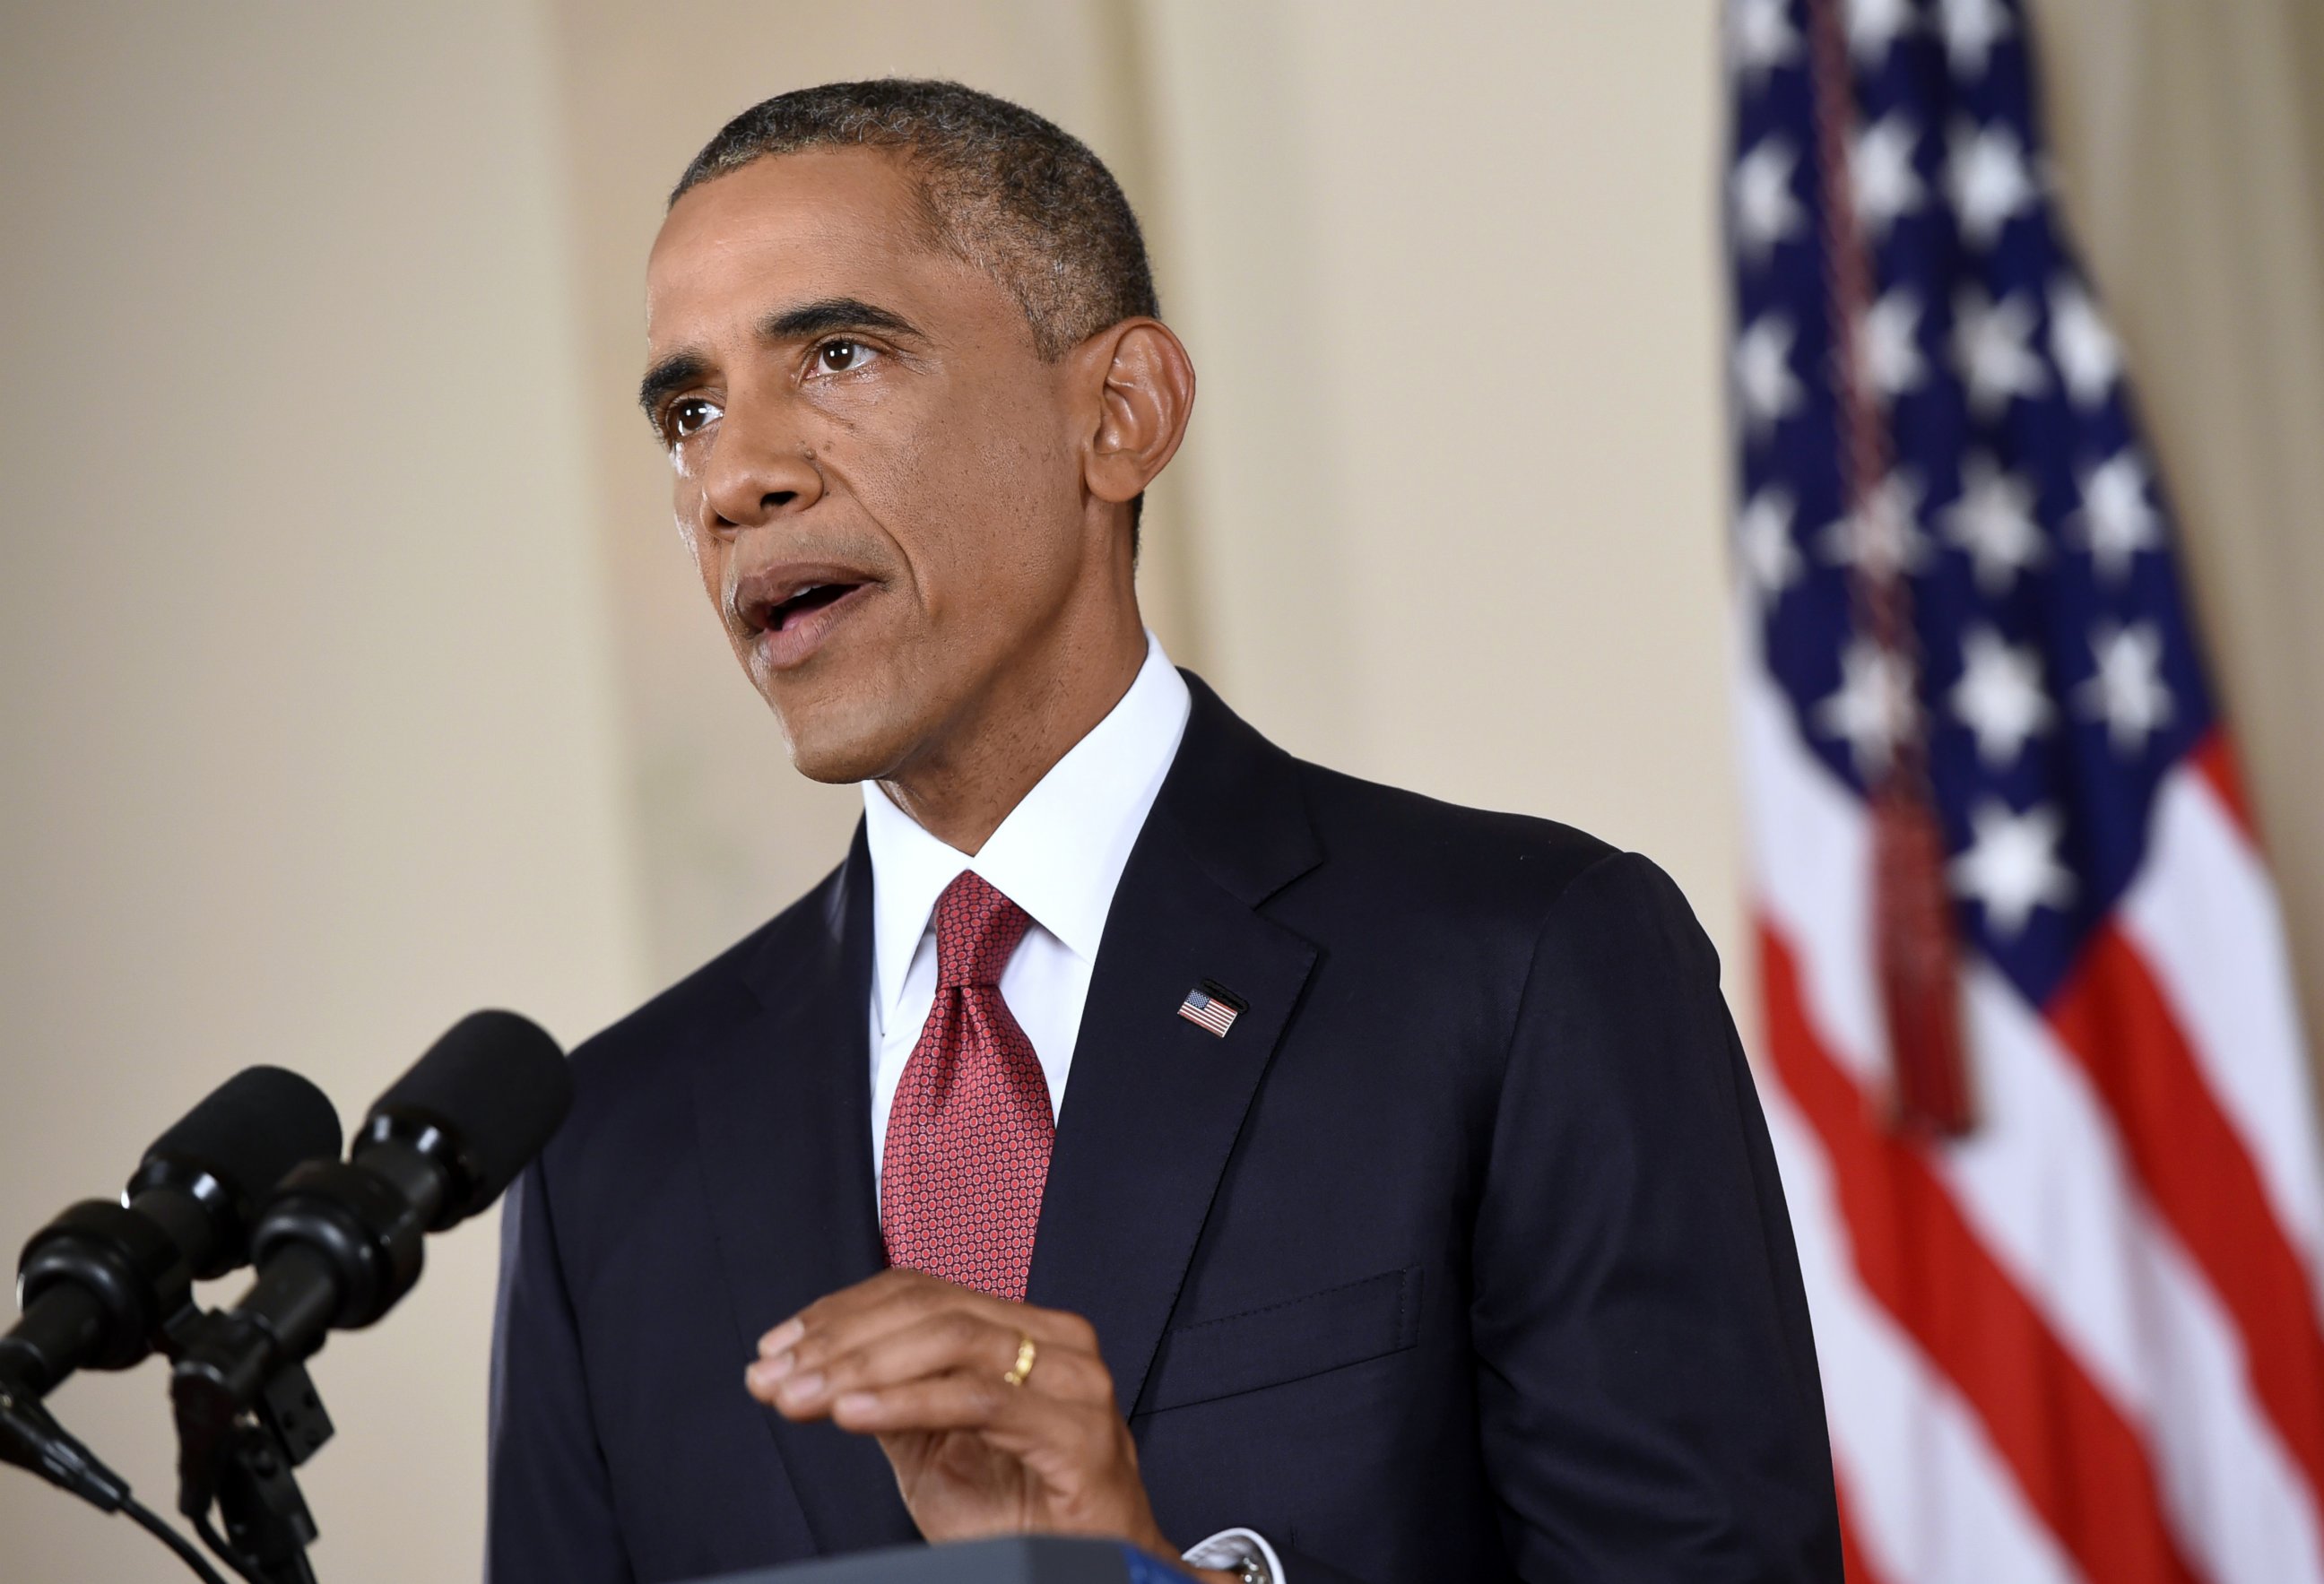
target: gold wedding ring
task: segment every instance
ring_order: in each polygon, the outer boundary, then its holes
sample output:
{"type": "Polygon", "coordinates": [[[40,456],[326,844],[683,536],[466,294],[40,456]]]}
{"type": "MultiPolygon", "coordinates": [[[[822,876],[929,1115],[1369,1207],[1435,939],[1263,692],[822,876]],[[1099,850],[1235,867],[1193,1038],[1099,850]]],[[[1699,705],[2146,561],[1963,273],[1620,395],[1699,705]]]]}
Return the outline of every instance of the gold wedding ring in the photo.
{"type": "Polygon", "coordinates": [[[1038,1356],[1037,1344],[1029,1334],[1020,1333],[1020,1340],[1014,1366],[1002,1376],[1003,1382],[1012,1387],[1021,1386],[1034,1368],[1038,1356]]]}

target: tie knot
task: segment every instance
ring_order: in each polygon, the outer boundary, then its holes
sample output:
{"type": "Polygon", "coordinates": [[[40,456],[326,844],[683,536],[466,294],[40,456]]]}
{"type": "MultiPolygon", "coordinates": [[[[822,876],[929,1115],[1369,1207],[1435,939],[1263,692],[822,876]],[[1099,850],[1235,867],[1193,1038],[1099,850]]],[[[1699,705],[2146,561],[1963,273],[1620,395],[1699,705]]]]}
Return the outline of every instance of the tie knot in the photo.
{"type": "Polygon", "coordinates": [[[1031,921],[1029,915],[986,880],[971,871],[964,871],[941,893],[935,908],[939,989],[995,984],[1031,921]]]}

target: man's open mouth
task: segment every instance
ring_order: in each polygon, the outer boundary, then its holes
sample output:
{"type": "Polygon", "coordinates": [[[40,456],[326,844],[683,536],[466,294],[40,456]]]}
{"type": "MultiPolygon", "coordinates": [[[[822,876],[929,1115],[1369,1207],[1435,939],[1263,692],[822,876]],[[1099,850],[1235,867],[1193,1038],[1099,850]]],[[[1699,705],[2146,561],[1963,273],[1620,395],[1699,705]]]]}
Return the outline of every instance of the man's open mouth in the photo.
{"type": "Polygon", "coordinates": [[[756,656],[753,663],[781,670],[801,664],[820,650],[833,629],[847,619],[847,612],[872,592],[880,580],[858,566],[841,560],[811,562],[803,560],[763,567],[742,576],[732,596],[731,612],[756,656]]]}
{"type": "Polygon", "coordinates": [[[788,619],[828,605],[863,586],[861,583],[832,582],[811,585],[785,599],[766,608],[761,617],[760,625],[766,631],[781,631],[788,619]]]}

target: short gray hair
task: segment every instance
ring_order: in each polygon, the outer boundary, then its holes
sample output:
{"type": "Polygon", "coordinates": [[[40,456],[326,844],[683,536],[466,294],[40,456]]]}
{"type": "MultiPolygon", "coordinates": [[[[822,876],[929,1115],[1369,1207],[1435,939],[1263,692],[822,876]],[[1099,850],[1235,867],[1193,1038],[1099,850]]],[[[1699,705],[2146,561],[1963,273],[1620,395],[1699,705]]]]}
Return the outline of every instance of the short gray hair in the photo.
{"type": "Polygon", "coordinates": [[[1139,222],[1112,175],[1087,146],[1045,118],[1012,103],[951,81],[891,78],[816,86],[770,97],[733,118],[692,161],[669,197],[671,205],[694,187],[767,156],[829,148],[866,147],[895,152],[917,184],[937,244],[994,278],[1023,308],[1039,355],[1052,362],[1098,330],[1135,316],[1158,317],[1158,304],[1139,222]]]}

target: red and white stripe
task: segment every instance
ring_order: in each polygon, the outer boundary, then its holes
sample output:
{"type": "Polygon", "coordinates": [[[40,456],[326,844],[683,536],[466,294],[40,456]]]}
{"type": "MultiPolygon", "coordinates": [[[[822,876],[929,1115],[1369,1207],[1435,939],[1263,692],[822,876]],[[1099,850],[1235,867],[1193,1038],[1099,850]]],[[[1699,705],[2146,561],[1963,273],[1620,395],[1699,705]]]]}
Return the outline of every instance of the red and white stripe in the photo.
{"type": "Polygon", "coordinates": [[[2324,1192],[2307,1071],[2272,889],[2216,744],[2175,769],[2158,800],[2144,868],[2052,1005],[2034,1008],[1995,971],[1972,963],[1962,989],[1980,1126],[1950,1145],[1899,1136],[1881,1121],[1887,1055],[1873,975],[1868,812],[1804,745],[1781,693],[1748,654],[1735,666],[1766,1026],[1760,1071],[1813,1313],[1853,1576],[1894,1584],[2201,1579],[2212,1584],[2324,1584],[2324,1329],[2319,1325],[2324,1192]]]}

